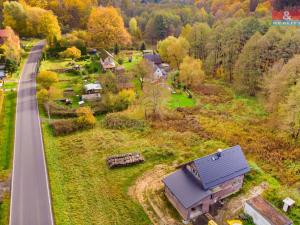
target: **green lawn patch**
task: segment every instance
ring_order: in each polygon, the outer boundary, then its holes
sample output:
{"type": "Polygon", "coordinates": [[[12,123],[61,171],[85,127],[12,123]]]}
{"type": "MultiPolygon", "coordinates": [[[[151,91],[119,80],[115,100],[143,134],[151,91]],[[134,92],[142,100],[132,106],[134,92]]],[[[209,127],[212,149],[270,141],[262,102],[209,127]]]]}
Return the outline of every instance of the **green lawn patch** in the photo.
{"type": "MultiPolygon", "coordinates": [[[[12,159],[14,142],[14,131],[15,121],[16,99],[16,92],[6,92],[4,96],[4,102],[3,100],[2,110],[0,110],[0,168],[0,179],[4,181],[8,177],[12,167],[11,163],[12,159]]],[[[8,224],[10,199],[8,193],[4,198],[2,203],[0,205],[0,225],[4,225],[8,224]]]]}
{"type": "Polygon", "coordinates": [[[3,87],[5,88],[3,89],[16,89],[17,87],[17,82],[5,82],[3,87]]]}
{"type": "Polygon", "coordinates": [[[1,173],[2,173],[10,168],[10,164],[12,156],[13,149],[14,135],[15,115],[16,99],[16,93],[14,92],[6,92],[5,95],[2,111],[0,115],[0,134],[1,132],[0,139],[0,169],[1,173]]]}
{"type": "Polygon", "coordinates": [[[193,98],[188,98],[186,94],[184,93],[175,93],[177,94],[172,94],[170,99],[167,103],[169,108],[174,109],[180,107],[191,107],[196,105],[196,100],[193,98]]]}
{"type": "Polygon", "coordinates": [[[137,64],[142,60],[142,56],[140,52],[138,52],[134,54],[133,53],[132,62],[130,62],[128,61],[128,57],[126,58],[124,58],[124,62],[123,65],[127,71],[132,70],[136,64],[137,64]]]}

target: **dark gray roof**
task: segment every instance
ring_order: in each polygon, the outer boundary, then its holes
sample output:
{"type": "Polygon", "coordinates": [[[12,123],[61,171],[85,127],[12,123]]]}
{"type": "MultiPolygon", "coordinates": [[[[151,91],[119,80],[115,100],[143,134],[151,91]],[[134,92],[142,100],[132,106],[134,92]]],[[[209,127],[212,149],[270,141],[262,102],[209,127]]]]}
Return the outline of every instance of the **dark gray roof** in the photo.
{"type": "Polygon", "coordinates": [[[194,162],[199,174],[203,188],[208,189],[212,188],[229,180],[244,174],[250,171],[250,169],[240,146],[236,146],[229,148],[222,151],[218,157],[217,153],[206,156],[198,159],[194,161],[194,162]]]}
{"type": "Polygon", "coordinates": [[[170,175],[163,179],[164,184],[168,187],[171,192],[175,195],[178,200],[185,208],[189,208],[211,194],[211,191],[207,190],[207,191],[203,190],[199,182],[186,168],[181,168],[183,169],[178,170],[170,175]]]}
{"type": "Polygon", "coordinates": [[[161,57],[160,59],[160,55],[156,54],[145,54],[144,57],[144,59],[146,59],[156,64],[157,65],[161,64],[162,62],[161,57]]]}

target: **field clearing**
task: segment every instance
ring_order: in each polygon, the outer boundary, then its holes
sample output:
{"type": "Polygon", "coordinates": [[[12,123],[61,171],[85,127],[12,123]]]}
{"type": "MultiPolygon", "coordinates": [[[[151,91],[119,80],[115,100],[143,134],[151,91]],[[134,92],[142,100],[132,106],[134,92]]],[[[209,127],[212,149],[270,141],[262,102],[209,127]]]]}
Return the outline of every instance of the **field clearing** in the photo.
{"type": "Polygon", "coordinates": [[[136,64],[137,65],[142,59],[142,53],[140,52],[134,52],[132,56],[132,62],[129,62],[128,59],[129,58],[123,57],[124,61],[123,65],[127,71],[130,70],[132,70],[136,64]]]}
{"type": "Polygon", "coordinates": [[[178,108],[179,107],[191,107],[196,105],[196,100],[193,98],[188,98],[186,94],[184,93],[175,93],[177,94],[172,94],[170,99],[167,104],[169,108],[174,109],[178,108]]]}
{"type": "MultiPolygon", "coordinates": [[[[279,171],[264,172],[264,170],[270,171],[271,165],[262,160],[260,154],[266,142],[271,144],[275,141],[280,141],[284,135],[278,134],[278,138],[268,130],[269,128],[261,126],[267,115],[260,103],[255,99],[236,95],[229,101],[220,103],[203,101],[202,95],[197,96],[197,109],[193,114],[198,118],[203,131],[210,136],[206,138],[189,131],[178,131],[172,128],[148,128],[142,131],[129,129],[113,130],[103,128],[101,124],[102,116],[98,120],[97,127],[93,130],[76,133],[72,135],[57,138],[53,137],[51,131],[46,122],[43,125],[45,144],[50,176],[55,217],[58,224],[150,224],[149,219],[141,206],[128,194],[128,190],[143,173],[151,170],[158,165],[166,165],[171,171],[175,170],[174,166],[213,152],[219,148],[224,148],[236,144],[241,144],[249,160],[251,161],[252,172],[247,176],[242,194],[255,185],[265,182],[269,183],[269,188],[263,195],[280,209],[282,200],[286,195],[300,200],[296,185],[285,186],[274,176],[279,171]],[[115,154],[131,152],[139,151],[145,156],[146,160],[144,164],[112,170],[108,169],[105,161],[106,157],[115,154]]],[[[289,213],[290,218],[297,222],[299,218],[300,207],[296,206],[289,213]]],[[[170,209],[166,211],[174,212],[163,195],[159,191],[160,200],[155,202],[161,202],[170,209]]],[[[131,108],[126,114],[131,115],[131,118],[135,118],[137,112],[131,108]]],[[[283,162],[275,162],[279,165],[283,162]]],[[[153,211],[149,205],[149,210],[153,211]]]]}

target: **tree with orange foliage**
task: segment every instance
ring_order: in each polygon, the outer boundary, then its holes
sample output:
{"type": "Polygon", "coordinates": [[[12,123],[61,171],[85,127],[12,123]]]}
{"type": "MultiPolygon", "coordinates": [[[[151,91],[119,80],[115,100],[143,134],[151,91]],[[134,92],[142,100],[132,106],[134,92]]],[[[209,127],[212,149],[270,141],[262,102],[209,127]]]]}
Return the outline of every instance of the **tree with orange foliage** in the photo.
{"type": "Polygon", "coordinates": [[[111,7],[99,7],[93,9],[89,18],[88,24],[89,42],[89,46],[96,48],[111,48],[117,44],[122,45],[126,45],[131,43],[131,38],[124,26],[124,22],[119,12],[115,8],[111,7]]]}

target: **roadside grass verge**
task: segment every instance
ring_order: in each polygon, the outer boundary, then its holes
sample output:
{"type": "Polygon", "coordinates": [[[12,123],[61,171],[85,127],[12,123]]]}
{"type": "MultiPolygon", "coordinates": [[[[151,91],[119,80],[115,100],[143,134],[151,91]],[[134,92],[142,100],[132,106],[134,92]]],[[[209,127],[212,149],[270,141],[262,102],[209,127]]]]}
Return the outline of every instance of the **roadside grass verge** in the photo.
{"type": "Polygon", "coordinates": [[[5,95],[2,112],[0,115],[0,134],[1,132],[0,139],[0,167],[1,175],[8,175],[8,169],[10,168],[14,142],[14,130],[15,120],[16,98],[16,92],[6,92],[5,95]]]}
{"type": "MultiPolygon", "coordinates": [[[[0,153],[0,181],[7,181],[10,172],[12,167],[11,163],[12,159],[13,150],[14,142],[15,117],[16,101],[16,92],[6,92],[4,95],[4,100],[2,106],[2,111],[1,108],[1,92],[0,95],[0,153]]],[[[9,210],[10,200],[8,192],[4,197],[3,201],[0,205],[0,225],[4,225],[8,224],[9,216],[9,210]]]]}

